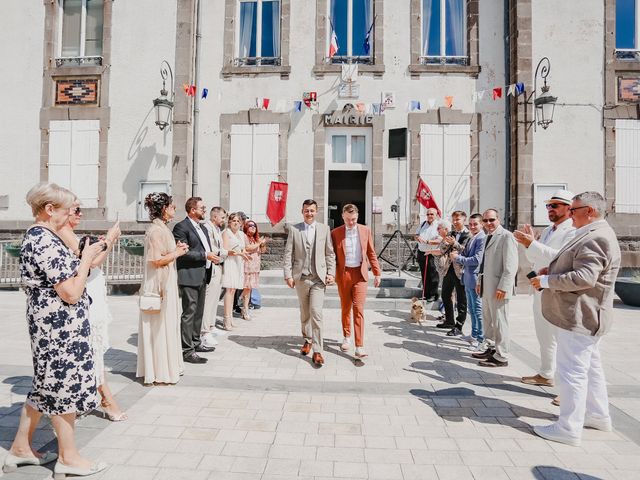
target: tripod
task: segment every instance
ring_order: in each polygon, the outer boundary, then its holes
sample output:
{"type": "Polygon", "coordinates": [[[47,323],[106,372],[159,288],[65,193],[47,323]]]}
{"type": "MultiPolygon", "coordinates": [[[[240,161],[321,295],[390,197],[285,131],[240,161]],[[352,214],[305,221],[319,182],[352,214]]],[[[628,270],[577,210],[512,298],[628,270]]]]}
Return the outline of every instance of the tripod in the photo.
{"type": "Polygon", "coordinates": [[[398,204],[397,202],[391,206],[392,213],[393,211],[396,225],[396,229],[395,230],[386,242],[378,254],[378,258],[384,261],[396,269],[398,276],[401,276],[401,271],[404,270],[408,263],[414,257],[414,253],[409,243],[400,230],[400,218],[398,210],[398,204]],[[396,244],[396,255],[397,263],[395,263],[383,256],[384,253],[395,238],[396,244]],[[405,244],[410,253],[408,260],[407,258],[401,265],[401,258],[400,254],[401,246],[401,241],[405,244]]]}

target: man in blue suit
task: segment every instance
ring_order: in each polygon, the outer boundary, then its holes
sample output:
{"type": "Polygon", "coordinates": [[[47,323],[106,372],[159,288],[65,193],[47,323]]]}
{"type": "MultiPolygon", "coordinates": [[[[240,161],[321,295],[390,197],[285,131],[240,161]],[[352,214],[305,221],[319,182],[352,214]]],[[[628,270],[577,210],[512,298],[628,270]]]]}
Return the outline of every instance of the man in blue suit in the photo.
{"type": "Polygon", "coordinates": [[[472,324],[472,328],[471,335],[460,337],[465,340],[471,344],[470,349],[474,351],[481,349],[484,338],[482,319],[482,300],[476,292],[477,276],[478,276],[476,271],[481,260],[485,238],[485,234],[482,228],[482,214],[476,213],[470,217],[468,226],[469,232],[474,236],[467,242],[463,251],[459,255],[457,251],[450,252],[453,261],[463,266],[463,282],[467,299],[468,309],[471,316],[472,324]]]}

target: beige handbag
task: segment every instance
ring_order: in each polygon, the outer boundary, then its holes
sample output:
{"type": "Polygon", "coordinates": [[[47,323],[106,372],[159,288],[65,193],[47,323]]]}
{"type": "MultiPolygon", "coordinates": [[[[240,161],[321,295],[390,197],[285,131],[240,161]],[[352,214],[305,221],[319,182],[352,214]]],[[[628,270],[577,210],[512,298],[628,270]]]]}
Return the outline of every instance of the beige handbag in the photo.
{"type": "Polygon", "coordinates": [[[139,306],[140,310],[149,313],[158,313],[161,309],[161,304],[162,298],[159,294],[153,293],[144,293],[140,295],[139,302],[139,306]]]}

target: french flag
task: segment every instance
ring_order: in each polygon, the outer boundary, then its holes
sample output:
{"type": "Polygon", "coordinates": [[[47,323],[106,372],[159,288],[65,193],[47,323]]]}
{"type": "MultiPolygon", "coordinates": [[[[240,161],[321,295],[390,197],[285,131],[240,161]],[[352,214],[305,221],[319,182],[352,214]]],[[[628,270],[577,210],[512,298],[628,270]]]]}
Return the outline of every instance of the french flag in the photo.
{"type": "Polygon", "coordinates": [[[335,31],[332,26],[331,36],[331,40],[329,48],[329,58],[332,58],[337,52],[339,48],[337,38],[335,31]]]}

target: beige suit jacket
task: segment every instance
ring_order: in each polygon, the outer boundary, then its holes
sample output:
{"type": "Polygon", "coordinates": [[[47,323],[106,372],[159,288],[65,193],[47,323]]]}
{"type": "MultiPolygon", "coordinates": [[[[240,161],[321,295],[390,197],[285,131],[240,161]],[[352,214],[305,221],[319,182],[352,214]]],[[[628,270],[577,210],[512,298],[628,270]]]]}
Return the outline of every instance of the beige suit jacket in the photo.
{"type": "Polygon", "coordinates": [[[605,220],[592,223],[585,231],[577,232],[576,237],[561,249],[549,265],[548,288],[542,292],[542,311],[545,318],[551,323],[563,329],[587,335],[602,336],[610,329],[613,319],[613,305],[614,287],[621,261],[621,253],[615,233],[605,220]]]}
{"type": "MultiPolygon", "coordinates": [[[[305,226],[304,222],[289,227],[289,232],[285,248],[283,269],[285,279],[292,278],[296,281],[300,280],[304,263],[306,252],[305,245],[306,239],[305,226]]],[[[313,249],[315,249],[315,269],[318,276],[324,284],[327,274],[335,276],[335,256],[329,227],[323,224],[316,222],[316,231],[313,249]]]]}
{"type": "Polygon", "coordinates": [[[482,282],[482,296],[493,298],[497,289],[506,292],[506,299],[515,294],[515,280],[518,268],[518,259],[517,244],[512,233],[500,226],[493,233],[491,240],[487,246],[485,246],[483,254],[484,268],[483,274],[478,276],[478,282],[482,282]]]}

